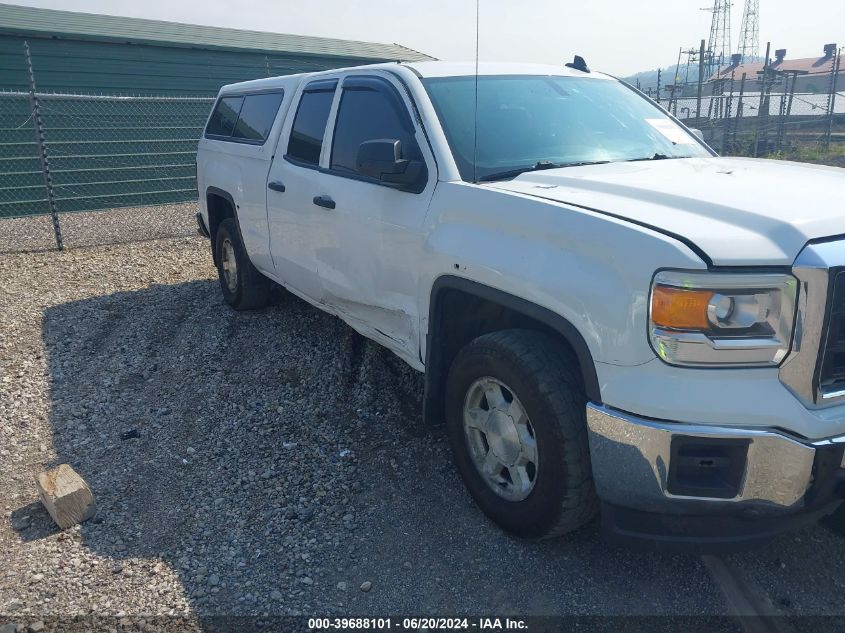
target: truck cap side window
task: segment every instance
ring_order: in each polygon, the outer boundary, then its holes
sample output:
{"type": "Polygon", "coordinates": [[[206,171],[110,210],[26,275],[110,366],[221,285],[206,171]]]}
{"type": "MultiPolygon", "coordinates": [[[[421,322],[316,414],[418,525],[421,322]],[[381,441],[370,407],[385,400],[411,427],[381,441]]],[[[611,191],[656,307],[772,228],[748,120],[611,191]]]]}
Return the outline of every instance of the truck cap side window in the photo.
{"type": "Polygon", "coordinates": [[[246,96],[240,114],[238,121],[234,129],[233,137],[240,139],[259,141],[266,140],[274,121],[284,94],[278,91],[273,93],[259,94],[246,96]]]}
{"type": "Polygon", "coordinates": [[[307,86],[301,97],[294,120],[287,149],[287,157],[295,160],[318,166],[322,144],[336,86],[337,80],[326,81],[326,80],[312,82],[307,86]]]}
{"type": "Polygon", "coordinates": [[[394,87],[384,80],[372,77],[349,77],[344,84],[335,124],[331,157],[330,168],[341,173],[359,175],[356,160],[361,143],[378,139],[396,139],[401,142],[402,158],[412,160],[424,160],[415,139],[413,125],[406,109],[394,87]]]}
{"type": "Polygon", "coordinates": [[[206,136],[211,136],[230,137],[237,122],[244,98],[241,95],[236,97],[224,97],[219,100],[209,121],[206,131],[206,136]]]}
{"type": "Polygon", "coordinates": [[[255,144],[263,144],[266,140],[275,119],[284,94],[282,90],[270,92],[224,97],[218,101],[207,127],[205,136],[217,140],[255,144]]]}

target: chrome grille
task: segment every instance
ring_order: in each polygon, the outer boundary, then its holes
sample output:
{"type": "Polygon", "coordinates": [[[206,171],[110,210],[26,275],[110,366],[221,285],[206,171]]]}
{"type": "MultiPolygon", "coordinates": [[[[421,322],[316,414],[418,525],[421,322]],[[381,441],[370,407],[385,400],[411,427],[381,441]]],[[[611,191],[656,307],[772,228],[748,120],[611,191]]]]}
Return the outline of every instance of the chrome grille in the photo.
{"type": "Polygon", "coordinates": [[[830,299],[826,317],[826,331],[823,338],[824,346],[820,355],[820,364],[818,372],[818,392],[823,400],[828,400],[845,395],[845,271],[839,271],[833,270],[831,274],[831,291],[829,295],[830,299]]]}
{"type": "Polygon", "coordinates": [[[839,404],[845,400],[845,239],[831,239],[808,244],[796,258],[792,271],[799,283],[795,332],[791,351],[782,364],[779,373],[780,380],[808,407],[815,408],[839,404]]]}

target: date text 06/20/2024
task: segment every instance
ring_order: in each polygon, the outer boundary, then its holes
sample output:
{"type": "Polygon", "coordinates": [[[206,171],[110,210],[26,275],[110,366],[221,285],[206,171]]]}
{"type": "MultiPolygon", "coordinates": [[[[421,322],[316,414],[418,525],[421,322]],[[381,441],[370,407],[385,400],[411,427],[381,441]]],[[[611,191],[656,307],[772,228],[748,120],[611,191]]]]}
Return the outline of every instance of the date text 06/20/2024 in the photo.
{"type": "Polygon", "coordinates": [[[518,619],[493,617],[465,618],[444,618],[428,617],[418,618],[412,617],[397,619],[391,618],[361,617],[351,618],[308,618],[308,628],[312,630],[362,630],[377,631],[400,630],[420,630],[435,631],[458,630],[527,630],[526,620],[518,619]]]}

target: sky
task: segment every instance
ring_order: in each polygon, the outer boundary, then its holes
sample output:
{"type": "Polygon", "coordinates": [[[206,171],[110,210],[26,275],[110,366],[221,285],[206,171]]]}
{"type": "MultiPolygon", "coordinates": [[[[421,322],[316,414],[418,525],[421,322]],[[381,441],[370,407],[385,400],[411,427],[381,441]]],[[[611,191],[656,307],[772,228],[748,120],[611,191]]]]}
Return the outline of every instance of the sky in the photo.
{"type": "MultiPolygon", "coordinates": [[[[622,76],[675,64],[680,47],[698,47],[700,40],[709,36],[711,13],[700,8],[712,5],[713,0],[480,0],[479,58],[483,61],[520,61],[558,64],[569,61],[575,53],[584,56],[591,68],[622,76]]],[[[348,0],[174,0],[10,0],[10,4],[166,20],[216,26],[402,44],[444,60],[474,60],[476,11],[475,0],[367,0],[361,3],[348,0]]],[[[835,42],[845,46],[845,0],[760,0],[761,56],[765,51],[765,42],[772,41],[772,50],[786,47],[788,58],[821,56],[823,44],[835,42]]],[[[743,0],[735,0],[732,12],[733,50],[738,48],[743,0]]]]}

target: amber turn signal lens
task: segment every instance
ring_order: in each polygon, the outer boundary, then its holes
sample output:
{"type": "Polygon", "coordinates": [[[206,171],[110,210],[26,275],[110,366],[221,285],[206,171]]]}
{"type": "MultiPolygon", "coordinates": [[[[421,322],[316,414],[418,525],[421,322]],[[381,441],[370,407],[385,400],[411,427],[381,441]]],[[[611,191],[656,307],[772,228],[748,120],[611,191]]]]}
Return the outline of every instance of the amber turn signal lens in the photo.
{"type": "Polygon", "coordinates": [[[714,293],[706,290],[688,290],[664,286],[655,286],[652,293],[651,308],[651,321],[659,327],[677,329],[707,329],[709,325],[707,313],[708,305],[714,293]]]}

